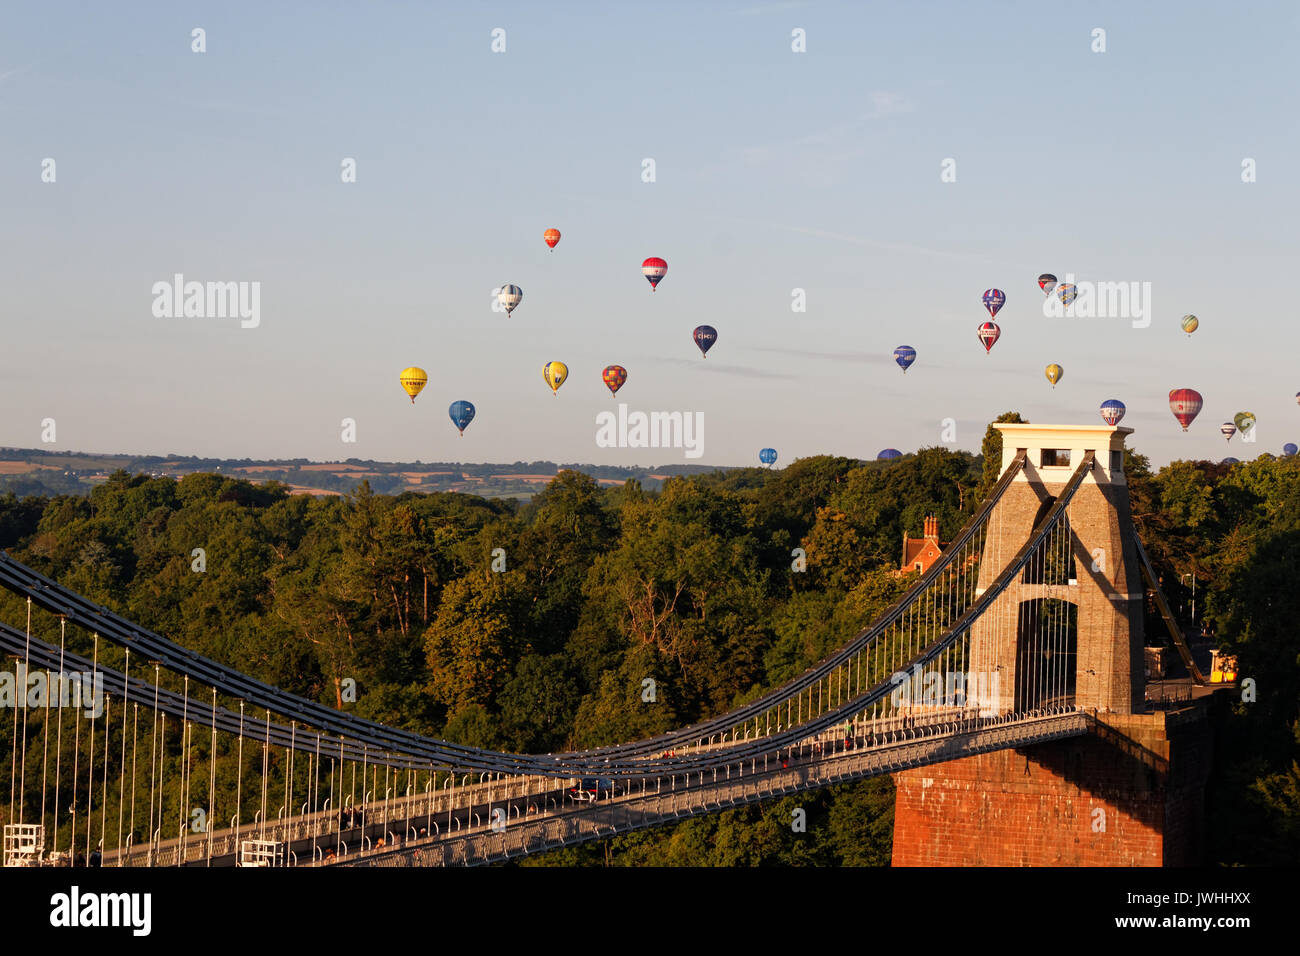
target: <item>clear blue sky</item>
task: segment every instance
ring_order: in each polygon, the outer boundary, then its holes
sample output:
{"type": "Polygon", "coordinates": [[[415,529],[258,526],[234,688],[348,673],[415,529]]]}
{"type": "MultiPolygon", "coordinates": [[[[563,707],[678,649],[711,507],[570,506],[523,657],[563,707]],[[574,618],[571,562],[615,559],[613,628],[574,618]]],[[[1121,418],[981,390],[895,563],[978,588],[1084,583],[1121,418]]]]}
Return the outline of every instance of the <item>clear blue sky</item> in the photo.
{"type": "Polygon", "coordinates": [[[977,450],[987,420],[1011,408],[1038,422],[1095,422],[1102,399],[1124,400],[1135,446],[1159,464],[1174,458],[1250,457],[1300,439],[1300,338],[1292,307],[1298,254],[1297,7],[1294,3],[739,3],[174,3],[9,5],[0,30],[0,321],[0,444],[39,448],[42,418],[57,420],[56,448],[141,454],[654,464],[685,461],[680,451],[597,448],[595,414],[616,404],[600,380],[604,365],[625,365],[629,409],[704,412],[706,465],[756,464],[759,447],[776,446],[782,463],[821,452],[861,457],[939,443],[942,418],[957,420],[957,447],[977,450]],[[1035,277],[1044,270],[1085,280],[1151,282],[1154,321],[1143,330],[1122,319],[1045,319],[1035,277]],[[188,279],[261,282],[261,327],[241,330],[238,320],[154,318],[151,286],[180,272],[188,279]],[[987,357],[975,336],[987,287],[1005,290],[1001,340],[987,357]],[[1185,436],[1166,407],[1171,387],[1198,388],[1207,406],[1185,436]],[[1243,409],[1258,415],[1259,443],[1224,445],[1217,425],[1243,409]],[[412,408],[396,378],[410,364],[427,368],[431,381],[412,408]],[[490,311],[490,292],[507,281],[525,290],[513,317],[490,311]],[[479,416],[460,438],[445,412],[454,399],[474,401],[479,416]],[[647,255],[667,258],[670,272],[653,295],[638,266],[647,255]],[[568,363],[570,379],[553,399],[540,370],[552,358],[568,363]],[[704,361],[690,338],[698,323],[716,325],[720,340],[704,361]],[[920,352],[905,378],[889,357],[904,342],[920,352]],[[342,158],[358,160],[358,183],[340,183],[342,158]],[[190,52],[192,28],[206,29],[207,53],[190,52]],[[1242,158],[1256,159],[1258,182],[1241,183],[1242,158]],[[340,441],[342,418],[357,420],[357,443],[340,441]],[[1066,370],[1054,391],[1042,373],[1049,361],[1066,370]],[[957,160],[957,183],[939,181],[944,158],[957,160]],[[1178,327],[1188,311],[1202,320],[1191,340],[1178,327]],[[57,183],[41,183],[43,158],[56,159],[57,183]],[[551,225],[564,233],[553,254],[540,236],[551,225]],[[790,311],[794,287],[806,289],[807,313],[790,311]],[[806,30],[807,53],[791,52],[792,29],[806,30]],[[656,160],[657,182],[641,182],[642,158],[656,160]],[[506,53],[490,51],[495,27],[506,30],[506,53]],[[1106,53],[1092,52],[1094,27],[1106,29],[1106,53]]]}

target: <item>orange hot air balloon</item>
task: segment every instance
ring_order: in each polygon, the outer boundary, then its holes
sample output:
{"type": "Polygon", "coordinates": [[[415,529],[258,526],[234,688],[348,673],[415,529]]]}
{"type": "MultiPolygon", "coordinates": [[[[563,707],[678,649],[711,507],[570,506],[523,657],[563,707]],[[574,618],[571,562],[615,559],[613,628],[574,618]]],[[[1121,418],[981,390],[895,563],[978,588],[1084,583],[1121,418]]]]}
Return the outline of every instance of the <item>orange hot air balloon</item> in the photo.
{"type": "Polygon", "coordinates": [[[560,240],[561,234],[559,230],[554,228],[547,228],[544,233],[544,240],[548,246],[553,250],[560,240]]]}

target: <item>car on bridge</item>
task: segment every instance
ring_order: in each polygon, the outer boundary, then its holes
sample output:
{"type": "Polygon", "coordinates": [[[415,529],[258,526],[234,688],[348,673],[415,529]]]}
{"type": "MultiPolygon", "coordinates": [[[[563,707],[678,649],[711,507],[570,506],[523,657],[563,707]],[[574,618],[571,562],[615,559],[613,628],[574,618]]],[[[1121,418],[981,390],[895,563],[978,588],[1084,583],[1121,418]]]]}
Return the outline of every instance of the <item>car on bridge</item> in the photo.
{"type": "Polygon", "coordinates": [[[568,791],[569,799],[575,802],[590,802],[600,799],[616,796],[623,792],[622,788],[617,785],[614,780],[606,778],[581,778],[578,785],[570,787],[568,791]]]}

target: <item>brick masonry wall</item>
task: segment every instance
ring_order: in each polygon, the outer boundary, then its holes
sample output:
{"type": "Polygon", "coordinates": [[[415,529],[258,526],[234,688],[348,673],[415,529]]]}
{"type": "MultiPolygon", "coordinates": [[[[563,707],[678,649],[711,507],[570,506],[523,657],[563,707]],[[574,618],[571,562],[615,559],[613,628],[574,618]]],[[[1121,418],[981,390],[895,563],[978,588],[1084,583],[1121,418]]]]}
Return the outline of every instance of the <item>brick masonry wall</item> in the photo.
{"type": "Polygon", "coordinates": [[[1102,715],[1099,728],[1086,736],[1020,749],[995,752],[895,774],[896,794],[893,858],[894,866],[1174,866],[1195,864],[1199,860],[1203,819],[1203,794],[1210,761],[1209,725],[1203,705],[1176,712],[1139,715],[1102,715]],[[1104,811],[1105,831],[1093,826],[1097,809],[1104,811]]]}

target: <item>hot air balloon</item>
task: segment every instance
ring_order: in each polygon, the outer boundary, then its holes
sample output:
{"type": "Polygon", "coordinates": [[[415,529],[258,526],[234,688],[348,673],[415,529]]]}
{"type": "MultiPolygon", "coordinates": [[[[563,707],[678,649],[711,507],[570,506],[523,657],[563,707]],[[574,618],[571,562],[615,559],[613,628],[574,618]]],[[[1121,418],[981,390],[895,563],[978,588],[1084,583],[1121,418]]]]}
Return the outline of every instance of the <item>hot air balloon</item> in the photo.
{"type": "Polygon", "coordinates": [[[656,290],[658,282],[665,276],[667,269],[667,264],[664,259],[657,257],[649,257],[643,261],[642,268],[643,274],[650,283],[652,287],[652,291],[656,290]]]}
{"type": "Polygon", "coordinates": [[[1075,284],[1063,284],[1058,286],[1056,291],[1064,306],[1068,308],[1075,300],[1077,294],[1077,290],[1075,284]]]}
{"type": "Polygon", "coordinates": [[[1199,319],[1194,315],[1188,314],[1183,317],[1181,321],[1181,329],[1190,336],[1199,326],[1199,319]]]}
{"type": "Polygon", "coordinates": [[[907,370],[914,362],[917,354],[914,348],[904,345],[895,349],[893,354],[896,362],[901,368],[905,374],[907,370]]]}
{"type": "Polygon", "coordinates": [[[1256,424],[1256,419],[1252,412],[1241,412],[1234,416],[1233,422],[1243,434],[1247,433],[1256,424]]]}
{"type": "Polygon", "coordinates": [[[1296,398],[1297,404],[1300,404],[1300,392],[1296,393],[1296,398]]]}
{"type": "Polygon", "coordinates": [[[612,365],[607,367],[603,370],[602,377],[604,382],[610,390],[611,394],[615,395],[625,382],[627,378],[627,373],[626,369],[618,365],[612,365]]]}
{"type": "Polygon", "coordinates": [[[760,462],[770,467],[776,461],[778,456],[776,450],[772,448],[762,448],[759,453],[760,462]]]}
{"type": "Polygon", "coordinates": [[[548,228],[544,233],[544,240],[548,247],[553,250],[560,240],[561,234],[559,230],[554,228],[548,228]]]}
{"type": "Polygon", "coordinates": [[[1194,420],[1201,410],[1203,403],[1202,396],[1196,390],[1185,388],[1171,390],[1169,394],[1169,404],[1171,411],[1182,427],[1183,432],[1187,432],[1187,426],[1194,420]]]}
{"type": "Polygon", "coordinates": [[[462,437],[465,428],[471,423],[475,416],[475,406],[468,401],[460,400],[451,404],[449,408],[449,416],[458,429],[462,437]]]}
{"type": "Polygon", "coordinates": [[[413,405],[416,397],[425,386],[428,380],[427,374],[423,369],[416,367],[408,367],[401,372],[399,378],[400,384],[410,397],[413,405]]]}
{"type": "Polygon", "coordinates": [[[1038,283],[1041,289],[1046,295],[1050,295],[1057,284],[1057,279],[1055,275],[1045,273],[1038,276],[1038,283]]]}
{"type": "Polygon", "coordinates": [[[1237,428],[1235,424],[1231,422],[1225,422],[1220,426],[1220,431],[1224,436],[1226,441],[1230,441],[1231,437],[1237,432],[1237,428]]]}
{"type": "Polygon", "coordinates": [[[706,325],[702,325],[694,329],[693,336],[694,342],[707,359],[707,353],[716,341],[718,333],[712,326],[706,325]]]}
{"type": "Polygon", "coordinates": [[[1287,442],[1289,443],[1284,444],[1282,449],[1284,456],[1294,456],[1298,450],[1298,446],[1294,443],[1287,442]]]}
{"type": "Polygon", "coordinates": [[[551,387],[554,395],[558,395],[558,388],[563,384],[567,377],[568,373],[567,366],[562,362],[556,361],[551,361],[544,366],[543,373],[544,380],[547,385],[551,387]]]}
{"type": "Polygon", "coordinates": [[[1122,420],[1126,412],[1126,406],[1121,401],[1114,399],[1109,399],[1102,403],[1100,407],[1100,414],[1103,419],[1108,425],[1115,426],[1122,420]]]}
{"type": "Polygon", "coordinates": [[[498,300],[508,315],[516,308],[522,299],[522,290],[517,286],[508,284],[501,287],[498,292],[498,300]]]}
{"type": "Polygon", "coordinates": [[[996,324],[992,322],[985,322],[979,328],[977,334],[979,339],[986,349],[986,354],[989,352],[1000,336],[1000,327],[996,324]]]}
{"type": "Polygon", "coordinates": [[[1057,383],[1061,378],[1063,374],[1063,369],[1059,364],[1053,363],[1046,366],[1045,374],[1053,389],[1057,383]]]}
{"type": "Polygon", "coordinates": [[[1232,457],[1227,457],[1222,460],[1221,464],[1228,465],[1234,465],[1240,463],[1238,458],[1232,457]]]}
{"type": "Polygon", "coordinates": [[[983,293],[982,300],[992,319],[996,319],[996,314],[1005,303],[1006,299],[1005,295],[1000,289],[988,289],[983,293]]]}
{"type": "Polygon", "coordinates": [[[891,448],[887,448],[879,451],[877,458],[879,460],[890,460],[902,457],[901,451],[891,448]]]}

